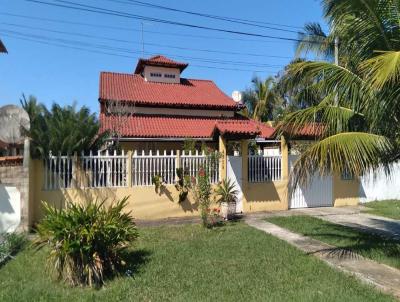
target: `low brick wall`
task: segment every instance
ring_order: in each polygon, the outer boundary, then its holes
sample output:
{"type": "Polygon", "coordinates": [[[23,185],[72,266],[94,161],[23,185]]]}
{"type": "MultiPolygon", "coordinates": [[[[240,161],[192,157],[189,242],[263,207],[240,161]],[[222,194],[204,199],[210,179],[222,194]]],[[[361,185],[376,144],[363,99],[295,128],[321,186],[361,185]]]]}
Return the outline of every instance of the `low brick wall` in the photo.
{"type": "Polygon", "coordinates": [[[30,224],[29,217],[29,168],[23,165],[23,157],[16,156],[12,157],[6,157],[0,158],[0,184],[8,185],[17,187],[21,195],[21,219],[20,230],[26,230],[30,224]]]}

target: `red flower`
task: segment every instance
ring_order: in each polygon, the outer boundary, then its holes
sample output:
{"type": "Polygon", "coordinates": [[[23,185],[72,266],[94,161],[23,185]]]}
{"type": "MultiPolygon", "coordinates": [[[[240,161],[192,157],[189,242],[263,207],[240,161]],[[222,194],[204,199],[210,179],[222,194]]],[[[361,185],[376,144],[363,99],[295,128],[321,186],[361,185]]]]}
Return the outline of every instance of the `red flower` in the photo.
{"type": "Polygon", "coordinates": [[[203,168],[202,167],[199,171],[199,175],[200,177],[204,177],[205,176],[205,172],[203,168]]]}

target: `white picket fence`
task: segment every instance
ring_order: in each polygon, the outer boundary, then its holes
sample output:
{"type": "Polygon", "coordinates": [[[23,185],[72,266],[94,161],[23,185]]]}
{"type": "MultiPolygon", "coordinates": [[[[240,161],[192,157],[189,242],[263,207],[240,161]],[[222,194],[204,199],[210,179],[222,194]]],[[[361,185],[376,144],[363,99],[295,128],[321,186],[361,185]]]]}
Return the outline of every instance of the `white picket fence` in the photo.
{"type": "Polygon", "coordinates": [[[219,161],[218,152],[215,152],[214,154],[206,156],[205,152],[200,153],[197,151],[194,153],[190,152],[186,155],[184,151],[180,158],[180,167],[184,169],[185,173],[186,173],[192,177],[196,177],[198,174],[201,168],[207,168],[209,177],[211,183],[218,183],[219,179],[219,161]]]}
{"type": "Polygon", "coordinates": [[[44,161],[44,188],[47,190],[70,188],[72,184],[73,166],[73,162],[72,157],[68,156],[55,156],[50,153],[49,157],[44,161]]]}
{"type": "Polygon", "coordinates": [[[281,164],[282,160],[280,155],[276,156],[265,156],[261,153],[249,155],[248,160],[248,181],[251,183],[275,181],[281,180],[281,164]]]}
{"type": "Polygon", "coordinates": [[[91,188],[108,187],[127,187],[127,161],[128,157],[123,151],[119,156],[115,150],[111,155],[107,150],[104,155],[99,152],[95,156],[91,151],[89,155],[82,154],[79,160],[81,166],[81,170],[84,174],[84,178],[88,183],[79,185],[82,186],[91,188]]]}
{"type": "Polygon", "coordinates": [[[157,175],[161,177],[164,183],[169,184],[173,184],[175,181],[175,173],[177,165],[177,155],[172,151],[168,155],[166,151],[162,154],[158,151],[154,155],[151,151],[147,154],[143,151],[140,155],[135,151],[132,158],[132,186],[148,186],[153,185],[152,178],[157,175]]]}
{"type": "Polygon", "coordinates": [[[179,154],[173,151],[169,152],[141,153],[133,152],[132,158],[126,153],[117,154],[117,151],[110,155],[108,151],[95,154],[91,152],[87,155],[82,153],[79,157],[69,156],[55,156],[51,154],[44,162],[44,190],[64,189],[73,187],[82,188],[123,187],[132,186],[153,186],[153,177],[157,175],[161,177],[164,183],[169,184],[174,184],[176,180],[176,168],[181,167],[187,175],[193,176],[197,176],[201,168],[207,167],[210,177],[210,183],[217,183],[219,180],[219,159],[216,151],[215,156],[211,156],[197,152],[192,154],[191,152],[179,154]],[[131,183],[128,183],[128,173],[131,173],[131,183]],[[128,162],[131,161],[131,171],[128,171],[129,167],[128,162]]]}

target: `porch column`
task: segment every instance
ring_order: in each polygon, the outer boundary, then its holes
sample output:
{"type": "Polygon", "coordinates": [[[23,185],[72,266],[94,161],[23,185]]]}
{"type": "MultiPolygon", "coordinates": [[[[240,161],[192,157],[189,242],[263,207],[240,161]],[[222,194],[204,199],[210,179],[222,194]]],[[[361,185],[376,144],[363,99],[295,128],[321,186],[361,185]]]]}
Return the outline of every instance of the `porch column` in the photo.
{"type": "Polygon", "coordinates": [[[241,146],[242,164],[242,182],[243,188],[246,188],[247,187],[248,179],[248,150],[249,140],[241,140],[241,146]]]}
{"type": "Polygon", "coordinates": [[[226,174],[227,152],[227,146],[226,139],[221,136],[219,136],[219,151],[221,155],[220,159],[219,160],[219,180],[221,181],[225,179],[226,178],[226,174]]]}
{"type": "Polygon", "coordinates": [[[287,209],[289,209],[289,196],[288,191],[289,193],[289,186],[288,188],[289,182],[289,172],[290,174],[289,167],[289,157],[288,146],[286,140],[284,136],[281,136],[281,177],[283,182],[286,189],[286,193],[284,198],[287,209]]]}
{"type": "Polygon", "coordinates": [[[281,139],[281,149],[282,163],[281,170],[282,180],[284,181],[288,181],[289,173],[289,163],[288,150],[288,146],[286,140],[284,136],[282,136],[281,139]]]}

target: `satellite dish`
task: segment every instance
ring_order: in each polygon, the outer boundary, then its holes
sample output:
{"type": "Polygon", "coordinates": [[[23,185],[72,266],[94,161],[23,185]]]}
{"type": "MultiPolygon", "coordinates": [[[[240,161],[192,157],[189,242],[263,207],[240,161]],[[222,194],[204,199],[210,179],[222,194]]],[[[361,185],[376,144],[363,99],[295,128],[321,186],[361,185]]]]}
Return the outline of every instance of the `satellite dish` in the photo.
{"type": "Polygon", "coordinates": [[[25,137],[23,132],[30,130],[30,121],[28,113],[23,109],[15,105],[7,105],[0,108],[0,141],[9,144],[22,144],[25,137]]]}
{"type": "Polygon", "coordinates": [[[233,91],[232,96],[233,100],[237,103],[242,103],[242,100],[243,96],[241,92],[239,91],[233,91]]]}

